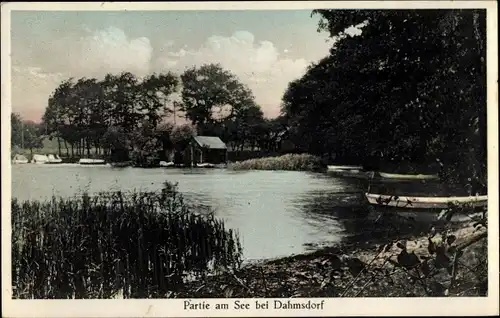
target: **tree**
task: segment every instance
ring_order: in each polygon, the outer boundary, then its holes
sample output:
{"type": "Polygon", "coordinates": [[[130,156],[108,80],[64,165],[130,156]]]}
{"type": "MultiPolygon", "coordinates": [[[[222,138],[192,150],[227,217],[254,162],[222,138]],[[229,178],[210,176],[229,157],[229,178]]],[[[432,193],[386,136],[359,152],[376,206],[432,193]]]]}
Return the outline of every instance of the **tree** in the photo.
{"type": "Polygon", "coordinates": [[[157,134],[156,128],[153,123],[152,123],[147,120],[143,120],[134,130],[130,135],[130,142],[132,150],[132,158],[136,165],[143,166],[152,166],[153,162],[158,156],[158,151],[162,150],[162,145],[160,140],[157,134]]]}
{"type": "Polygon", "coordinates": [[[75,144],[78,140],[76,133],[73,127],[75,120],[76,113],[75,110],[75,106],[72,100],[73,88],[74,84],[72,78],[71,78],[62,82],[51,95],[49,98],[47,107],[42,118],[42,122],[44,125],[49,136],[63,139],[67,155],[69,151],[67,145],[68,142],[71,146],[72,156],[74,153],[74,148],[75,144]]]}
{"type": "Polygon", "coordinates": [[[107,130],[103,137],[103,146],[110,150],[111,154],[111,161],[116,162],[127,161],[129,158],[129,151],[131,147],[130,137],[125,133],[123,128],[119,126],[110,126],[107,130]]]}
{"type": "Polygon", "coordinates": [[[17,147],[26,149],[30,149],[31,155],[33,155],[33,149],[42,147],[43,135],[43,126],[32,121],[27,120],[23,120],[19,114],[15,113],[11,113],[11,147],[17,147]]]}
{"type": "Polygon", "coordinates": [[[22,120],[19,114],[15,113],[11,113],[11,147],[13,148],[17,146],[17,147],[21,147],[22,145],[22,131],[21,133],[22,127],[22,120]]]}
{"type": "Polygon", "coordinates": [[[43,145],[42,140],[42,130],[40,125],[32,121],[24,121],[22,126],[23,132],[24,147],[30,150],[31,157],[33,154],[33,149],[38,148],[42,148],[43,145]]]}
{"type": "Polygon", "coordinates": [[[173,111],[166,107],[166,104],[169,100],[169,96],[173,93],[177,91],[179,84],[178,78],[172,73],[167,73],[158,75],[154,74],[145,78],[139,86],[139,90],[138,111],[143,114],[147,120],[151,122],[153,126],[157,125],[163,117],[168,115],[173,111]]]}
{"type": "Polygon", "coordinates": [[[171,123],[162,123],[157,126],[156,133],[157,137],[160,141],[164,150],[174,150],[174,144],[172,140],[172,134],[174,130],[175,126],[171,123]]]}
{"type": "Polygon", "coordinates": [[[251,92],[246,86],[239,82],[238,78],[230,72],[225,70],[218,64],[208,64],[198,68],[194,67],[185,71],[181,76],[183,86],[182,93],[182,101],[181,110],[185,112],[187,118],[201,131],[220,123],[226,119],[231,118],[241,109],[247,107],[251,107],[254,98],[251,92]]]}
{"type": "Polygon", "coordinates": [[[222,134],[226,142],[232,145],[233,149],[242,150],[245,146],[249,146],[253,147],[257,146],[260,131],[258,130],[264,125],[265,121],[261,108],[256,103],[252,103],[247,106],[240,108],[236,110],[233,117],[227,119],[223,122],[224,130],[222,134]]]}
{"type": "Polygon", "coordinates": [[[195,129],[189,124],[185,124],[183,125],[174,127],[172,131],[170,139],[174,148],[174,163],[180,163],[189,164],[191,163],[190,158],[185,157],[186,151],[190,144],[193,137],[196,133],[195,129]]]}
{"type": "Polygon", "coordinates": [[[328,31],[337,40],[327,57],[310,67],[304,77],[290,84],[284,96],[282,110],[301,146],[314,153],[322,155],[340,152],[341,156],[359,158],[360,163],[370,163],[374,161],[407,161],[432,163],[438,159],[447,167],[453,167],[462,159],[461,169],[452,168],[470,175],[473,171],[467,171],[473,162],[485,163],[485,73],[484,69],[485,51],[481,44],[485,38],[485,11],[470,10],[314,10],[314,14],[320,15],[319,29],[328,31]],[[343,31],[354,25],[361,25],[361,36],[351,36],[343,31]],[[462,160],[469,149],[475,149],[469,159],[462,160]],[[475,128],[478,132],[473,139],[475,128]]]}
{"type": "Polygon", "coordinates": [[[89,157],[92,149],[99,155],[107,152],[106,147],[112,145],[109,139],[118,132],[127,135],[127,140],[131,141],[131,135],[137,132],[146,120],[153,130],[169,112],[165,105],[170,95],[178,90],[178,79],[173,73],[159,74],[154,74],[145,78],[141,81],[132,74],[127,72],[116,75],[108,74],[100,81],[94,78],[81,78],[76,81],[69,79],[61,83],[50,97],[43,119],[44,124],[50,136],[63,139],[68,154],[67,142],[71,145],[71,156],[76,148],[77,155],[81,156],[86,152],[89,157]],[[109,127],[115,127],[110,132],[109,127]]]}
{"type": "Polygon", "coordinates": [[[192,138],[195,134],[195,132],[192,126],[187,124],[185,124],[180,126],[176,126],[173,130],[171,134],[171,141],[175,148],[178,152],[182,152],[187,149],[190,143],[192,138]]]}

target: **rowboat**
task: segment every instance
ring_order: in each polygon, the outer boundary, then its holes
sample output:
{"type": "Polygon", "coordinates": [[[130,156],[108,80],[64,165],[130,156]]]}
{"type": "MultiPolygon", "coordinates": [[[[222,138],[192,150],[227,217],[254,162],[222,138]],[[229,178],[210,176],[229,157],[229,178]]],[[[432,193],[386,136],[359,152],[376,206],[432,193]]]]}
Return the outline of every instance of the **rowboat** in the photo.
{"type": "Polygon", "coordinates": [[[40,164],[44,164],[48,162],[49,160],[48,156],[44,155],[35,154],[32,159],[32,163],[40,164]]]}
{"type": "Polygon", "coordinates": [[[29,163],[29,161],[24,155],[16,154],[13,159],[12,162],[14,164],[25,164],[29,163]]]}
{"type": "Polygon", "coordinates": [[[387,173],[383,172],[378,172],[377,174],[383,179],[407,180],[437,180],[439,179],[438,175],[417,174],[416,175],[402,174],[387,173]]]}
{"type": "Polygon", "coordinates": [[[344,166],[328,165],[327,168],[329,171],[346,170],[354,170],[358,171],[364,169],[360,166],[344,166]]]}
{"type": "Polygon", "coordinates": [[[160,161],[159,164],[162,167],[175,167],[175,163],[173,162],[160,161]]]}
{"type": "Polygon", "coordinates": [[[196,167],[201,168],[215,168],[215,165],[210,163],[199,163],[201,164],[196,164],[196,167]]]}
{"type": "Polygon", "coordinates": [[[326,172],[330,175],[341,177],[350,178],[363,179],[367,180],[368,179],[372,179],[374,174],[374,172],[367,171],[353,170],[329,170],[326,172]]]}
{"type": "Polygon", "coordinates": [[[455,197],[424,197],[402,196],[386,195],[370,193],[364,193],[370,204],[380,206],[386,206],[402,208],[419,209],[443,209],[448,207],[450,203],[459,204],[470,204],[472,208],[477,208],[487,206],[487,195],[479,196],[455,197]]]}
{"type": "Polygon", "coordinates": [[[106,164],[105,160],[101,159],[93,159],[83,158],[79,160],[79,164],[82,165],[104,165],[106,164]]]}
{"type": "Polygon", "coordinates": [[[49,164],[57,164],[62,163],[62,159],[57,155],[49,154],[47,157],[48,160],[44,163],[49,164]]]}

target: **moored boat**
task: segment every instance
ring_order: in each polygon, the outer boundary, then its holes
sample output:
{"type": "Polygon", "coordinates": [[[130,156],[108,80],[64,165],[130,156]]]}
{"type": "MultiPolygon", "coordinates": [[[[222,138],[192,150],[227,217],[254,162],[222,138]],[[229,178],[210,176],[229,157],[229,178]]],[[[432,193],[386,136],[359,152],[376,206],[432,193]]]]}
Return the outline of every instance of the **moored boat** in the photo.
{"type": "Polygon", "coordinates": [[[12,162],[14,164],[25,164],[29,163],[29,161],[24,155],[16,154],[13,159],[12,162]]]}
{"type": "Polygon", "coordinates": [[[378,172],[377,174],[380,178],[384,179],[405,180],[438,180],[439,176],[438,175],[430,174],[413,174],[415,175],[409,174],[399,174],[382,172],[378,172]]]}
{"type": "Polygon", "coordinates": [[[173,162],[160,161],[159,164],[162,167],[175,167],[175,163],[173,162]]]}
{"type": "Polygon", "coordinates": [[[371,193],[365,193],[366,198],[370,204],[380,206],[385,206],[401,208],[416,209],[443,209],[448,207],[450,203],[455,204],[469,204],[474,208],[478,208],[487,206],[487,195],[478,196],[446,197],[426,197],[404,196],[386,195],[371,193]]]}
{"type": "Polygon", "coordinates": [[[196,167],[201,168],[213,168],[217,167],[213,164],[209,163],[199,163],[201,164],[196,164],[196,167]]]}
{"type": "Polygon", "coordinates": [[[370,171],[350,170],[342,170],[338,169],[340,170],[328,170],[327,172],[329,175],[348,178],[362,179],[366,180],[371,179],[374,177],[374,172],[370,171]]]}
{"type": "Polygon", "coordinates": [[[330,171],[336,171],[341,170],[341,171],[345,170],[354,171],[359,171],[363,169],[361,166],[342,166],[332,165],[328,165],[327,168],[330,171]]]}
{"type": "Polygon", "coordinates": [[[106,164],[105,160],[101,159],[97,159],[81,158],[78,163],[81,165],[104,165],[106,164]]]}
{"type": "Polygon", "coordinates": [[[48,161],[47,159],[46,164],[57,164],[62,163],[62,159],[57,155],[49,154],[47,157],[48,161]]]}
{"type": "Polygon", "coordinates": [[[44,155],[35,154],[32,159],[32,163],[39,164],[44,164],[48,162],[49,160],[48,156],[44,155]]]}

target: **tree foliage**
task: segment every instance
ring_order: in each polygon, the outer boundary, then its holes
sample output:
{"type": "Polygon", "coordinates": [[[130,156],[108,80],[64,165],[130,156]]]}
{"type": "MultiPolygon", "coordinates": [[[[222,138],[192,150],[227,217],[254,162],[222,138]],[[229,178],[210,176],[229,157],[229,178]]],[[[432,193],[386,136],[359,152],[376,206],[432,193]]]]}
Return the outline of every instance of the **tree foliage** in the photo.
{"type": "Polygon", "coordinates": [[[228,71],[223,69],[219,64],[207,64],[198,68],[194,67],[186,70],[181,76],[183,85],[182,94],[182,110],[186,113],[186,117],[191,120],[193,124],[200,128],[232,117],[240,110],[254,105],[252,92],[246,86],[241,83],[235,75],[228,71]]]}
{"type": "Polygon", "coordinates": [[[43,130],[41,125],[32,121],[27,120],[23,120],[20,115],[16,113],[11,113],[11,148],[20,148],[29,149],[32,155],[34,149],[42,147],[43,135],[43,130]]]}
{"type": "Polygon", "coordinates": [[[282,112],[289,122],[296,143],[306,150],[314,154],[356,158],[362,163],[377,161],[406,161],[432,163],[437,159],[447,168],[464,171],[466,175],[479,174],[485,163],[486,140],[485,117],[486,110],[485,73],[485,12],[468,10],[316,10],[312,13],[320,16],[319,30],[329,31],[331,37],[336,39],[329,55],[310,67],[304,76],[290,84],[283,98],[282,112]],[[354,36],[344,31],[352,26],[359,26],[362,34],[354,36]]]}
{"type": "Polygon", "coordinates": [[[60,84],[49,99],[48,106],[43,117],[43,122],[47,127],[47,131],[69,143],[72,149],[76,148],[78,154],[82,155],[86,149],[88,155],[92,147],[98,150],[110,147],[116,147],[121,150],[130,141],[130,135],[140,136],[137,131],[146,120],[151,127],[156,127],[169,113],[166,103],[170,95],[178,90],[179,80],[173,73],[151,75],[140,80],[131,73],[125,72],[118,75],[108,74],[102,80],[82,78],[78,80],[68,79],[60,84]],[[118,146],[116,138],[119,134],[123,140],[118,146]]]}
{"type": "Polygon", "coordinates": [[[19,114],[15,113],[11,113],[11,147],[15,147],[16,146],[20,147],[22,142],[21,130],[22,128],[22,120],[19,114]]]}

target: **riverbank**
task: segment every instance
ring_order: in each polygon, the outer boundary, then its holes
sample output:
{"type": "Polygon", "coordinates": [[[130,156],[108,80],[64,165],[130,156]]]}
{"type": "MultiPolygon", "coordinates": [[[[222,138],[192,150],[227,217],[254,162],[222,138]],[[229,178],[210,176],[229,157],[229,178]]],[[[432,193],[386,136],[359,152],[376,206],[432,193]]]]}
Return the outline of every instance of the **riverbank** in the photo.
{"type": "MultiPolygon", "coordinates": [[[[406,236],[404,240],[393,241],[390,245],[349,243],[326,248],[310,253],[292,256],[247,266],[233,273],[213,276],[186,284],[181,290],[170,295],[175,298],[213,298],[226,297],[241,298],[264,297],[270,298],[291,297],[413,297],[436,296],[477,296],[487,294],[487,281],[481,280],[487,277],[487,253],[481,243],[485,242],[486,228],[477,229],[471,221],[457,226],[446,233],[446,237],[457,237],[453,245],[459,249],[468,244],[463,250],[462,262],[460,266],[456,265],[451,275],[446,268],[435,269],[429,260],[433,258],[429,251],[429,238],[423,235],[406,236]],[[405,265],[402,255],[416,255],[418,263],[416,267],[411,268],[405,265]],[[404,244],[406,249],[400,249],[404,244]],[[425,271],[430,266],[430,272],[425,271]]],[[[444,240],[438,235],[431,240],[437,246],[444,240]]]]}
{"type": "Polygon", "coordinates": [[[296,171],[326,171],[326,165],[322,162],[321,158],[308,154],[288,154],[280,156],[259,158],[257,159],[251,159],[230,164],[230,168],[234,170],[273,170],[296,171]]]}

